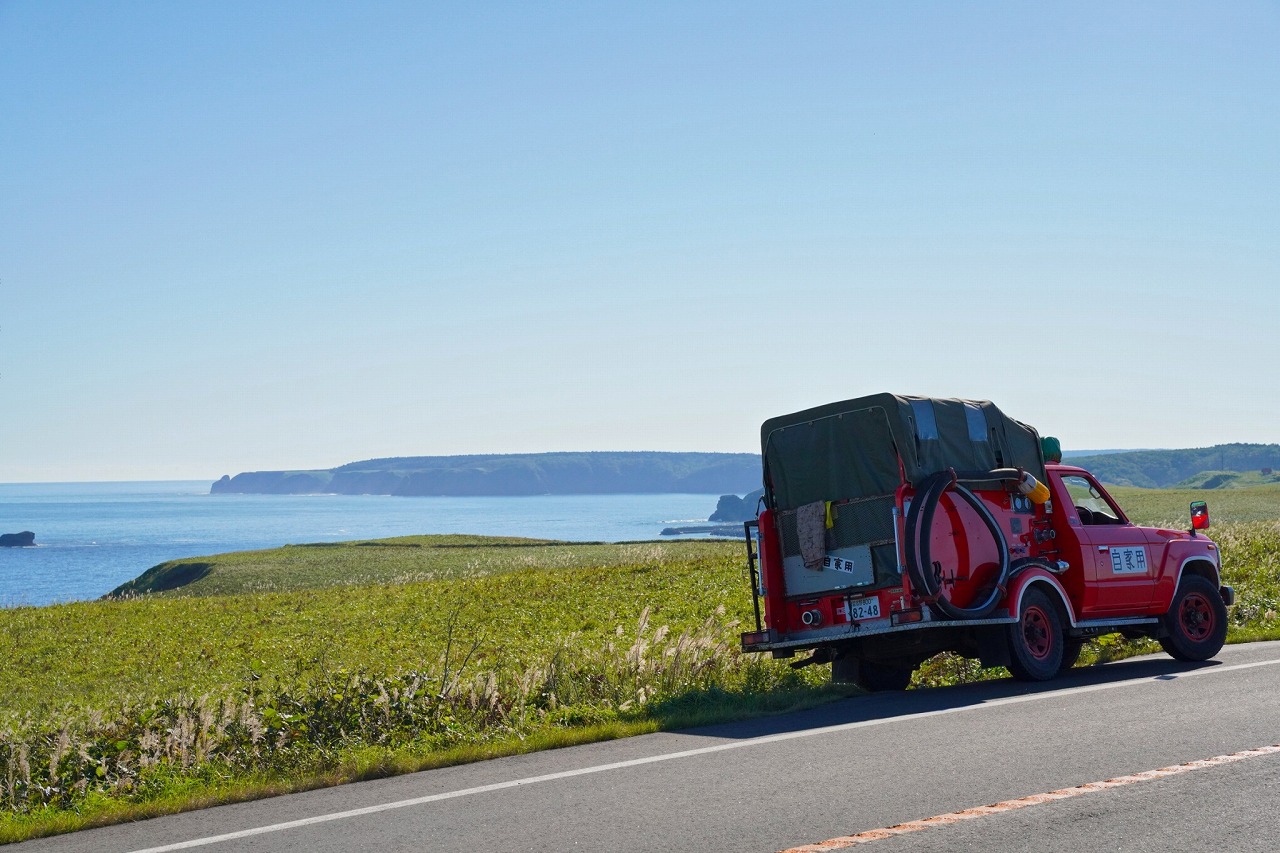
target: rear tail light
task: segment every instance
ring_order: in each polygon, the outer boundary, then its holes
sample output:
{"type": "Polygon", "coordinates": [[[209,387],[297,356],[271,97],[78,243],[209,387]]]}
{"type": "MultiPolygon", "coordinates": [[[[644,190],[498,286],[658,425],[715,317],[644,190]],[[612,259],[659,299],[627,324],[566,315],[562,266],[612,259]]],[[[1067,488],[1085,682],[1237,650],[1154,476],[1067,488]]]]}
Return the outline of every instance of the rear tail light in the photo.
{"type": "Polygon", "coordinates": [[[769,642],[769,631],[764,631],[744,633],[741,636],[741,644],[744,650],[757,646],[765,644],[769,642]]]}
{"type": "Polygon", "coordinates": [[[891,624],[896,625],[914,623],[923,621],[923,614],[920,608],[898,611],[891,613],[891,624]]]}

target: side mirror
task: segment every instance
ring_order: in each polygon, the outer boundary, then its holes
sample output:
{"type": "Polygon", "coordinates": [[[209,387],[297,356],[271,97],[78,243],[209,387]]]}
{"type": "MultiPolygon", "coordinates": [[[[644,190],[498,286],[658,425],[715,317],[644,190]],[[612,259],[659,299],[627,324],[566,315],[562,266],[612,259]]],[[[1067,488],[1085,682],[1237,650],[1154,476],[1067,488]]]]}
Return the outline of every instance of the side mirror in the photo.
{"type": "Polygon", "coordinates": [[[1191,532],[1193,536],[1195,531],[1204,530],[1210,527],[1210,518],[1206,501],[1195,501],[1190,504],[1191,532]]]}

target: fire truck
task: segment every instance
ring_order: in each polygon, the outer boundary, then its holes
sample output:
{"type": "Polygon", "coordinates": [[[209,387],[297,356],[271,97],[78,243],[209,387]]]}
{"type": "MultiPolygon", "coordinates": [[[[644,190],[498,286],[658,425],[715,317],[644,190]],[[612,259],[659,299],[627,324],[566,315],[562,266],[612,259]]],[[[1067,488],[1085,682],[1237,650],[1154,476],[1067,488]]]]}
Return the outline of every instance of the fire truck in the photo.
{"type": "Polygon", "coordinates": [[[1037,430],[1008,417],[990,402],[877,394],[771,418],[761,428],[764,498],[757,518],[744,524],[755,608],[755,630],[741,635],[742,649],[785,658],[808,652],[795,666],[831,663],[833,680],[876,690],[904,689],[921,661],[945,651],[980,660],[984,666],[1006,666],[1016,679],[1043,682],[1072,667],[1087,639],[1117,632],[1129,638],[1152,637],[1178,661],[1211,659],[1224,645],[1233,590],[1221,583],[1221,557],[1216,543],[1200,532],[1210,525],[1206,504],[1192,503],[1189,530],[1135,526],[1099,481],[1085,469],[1046,460],[1037,430]]]}

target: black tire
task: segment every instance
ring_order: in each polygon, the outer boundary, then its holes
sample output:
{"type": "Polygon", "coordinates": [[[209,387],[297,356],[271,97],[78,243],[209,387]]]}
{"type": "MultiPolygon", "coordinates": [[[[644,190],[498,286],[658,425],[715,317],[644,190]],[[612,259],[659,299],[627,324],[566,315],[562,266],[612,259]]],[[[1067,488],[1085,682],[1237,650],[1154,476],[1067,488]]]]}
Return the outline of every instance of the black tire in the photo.
{"type": "Polygon", "coordinates": [[[1007,635],[1010,654],[1009,668],[1014,678],[1026,681],[1047,681],[1058,675],[1065,653],[1065,641],[1061,619],[1056,605],[1045,592],[1037,588],[1026,590],[1022,600],[1018,622],[1008,626],[1007,635]]]}
{"type": "Polygon", "coordinates": [[[1175,659],[1187,662],[1197,662],[1207,660],[1218,654],[1225,642],[1228,617],[1226,607],[1216,586],[1202,576],[1190,575],[1181,580],[1169,609],[1162,620],[1163,635],[1159,641],[1164,650],[1175,659]]]}
{"type": "Polygon", "coordinates": [[[832,661],[831,668],[832,682],[836,684],[857,684],[861,668],[861,661],[855,654],[846,654],[837,655],[832,661]]]}
{"type": "Polygon", "coordinates": [[[870,692],[905,690],[909,684],[914,670],[913,666],[870,662],[852,654],[835,657],[832,663],[832,683],[852,683],[870,692]]]}
{"type": "Polygon", "coordinates": [[[1071,669],[1078,660],[1082,651],[1085,641],[1077,638],[1067,638],[1064,643],[1062,660],[1059,666],[1059,673],[1065,672],[1071,669]]]}
{"type": "Polygon", "coordinates": [[[862,688],[872,692],[887,691],[901,691],[906,690],[910,683],[914,668],[906,665],[867,662],[863,661],[861,665],[857,683],[862,688]]]}

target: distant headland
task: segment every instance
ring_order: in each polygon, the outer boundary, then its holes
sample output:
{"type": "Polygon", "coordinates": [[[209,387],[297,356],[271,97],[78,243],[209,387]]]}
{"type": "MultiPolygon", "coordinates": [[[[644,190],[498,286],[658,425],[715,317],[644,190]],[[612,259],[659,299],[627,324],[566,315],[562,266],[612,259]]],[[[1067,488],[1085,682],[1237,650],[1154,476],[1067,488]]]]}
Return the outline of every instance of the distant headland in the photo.
{"type": "MultiPolygon", "coordinates": [[[[761,457],[748,453],[578,452],[376,458],[322,470],[262,471],[225,476],[211,485],[210,494],[361,494],[407,496],[520,496],[550,494],[716,494],[722,497],[710,522],[733,522],[755,517],[762,481],[761,457]]],[[[1194,449],[1071,453],[1068,462],[1086,467],[1107,484],[1157,488],[1221,489],[1280,483],[1280,444],[1233,444],[1194,449]]]]}
{"type": "Polygon", "coordinates": [[[324,470],[246,472],[221,478],[210,488],[210,494],[359,494],[409,496],[519,496],[549,494],[741,494],[761,487],[761,457],[748,453],[653,452],[583,452],[407,457],[366,460],[324,470]]]}

